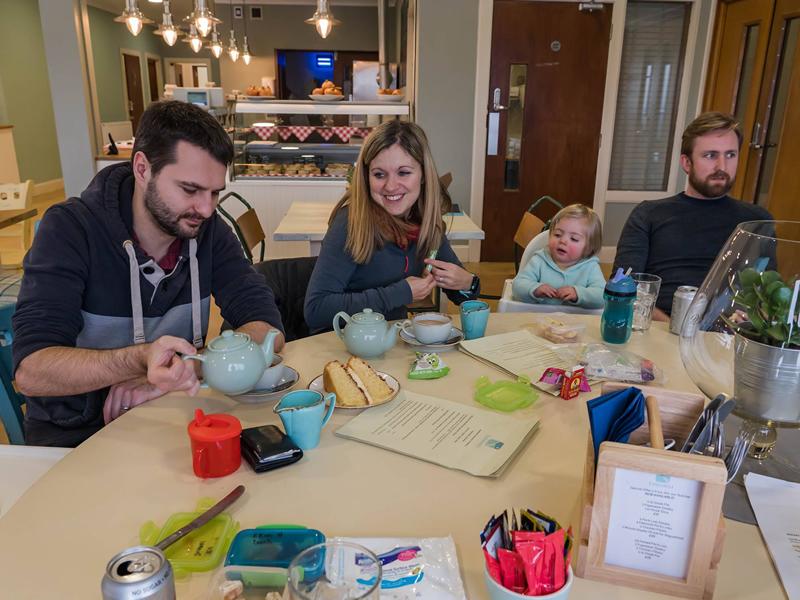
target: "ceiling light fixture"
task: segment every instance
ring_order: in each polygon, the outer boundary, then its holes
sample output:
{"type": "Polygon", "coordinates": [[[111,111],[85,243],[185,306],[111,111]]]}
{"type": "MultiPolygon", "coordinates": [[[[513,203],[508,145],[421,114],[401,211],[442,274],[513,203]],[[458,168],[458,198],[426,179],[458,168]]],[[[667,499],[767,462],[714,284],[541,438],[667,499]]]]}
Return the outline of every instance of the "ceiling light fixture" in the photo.
{"type": "Polygon", "coordinates": [[[231,3],[230,8],[230,20],[231,26],[229,43],[228,50],[228,54],[231,61],[235,63],[239,57],[239,52],[235,36],[234,25],[233,10],[233,6],[231,3]]]}
{"type": "Polygon", "coordinates": [[[174,46],[177,41],[179,33],[179,29],[173,24],[172,17],[169,8],[169,0],[164,0],[164,10],[160,27],[153,32],[156,35],[160,35],[168,46],[174,46]]]}
{"type": "Polygon", "coordinates": [[[197,53],[202,49],[203,43],[202,38],[198,34],[198,32],[194,24],[191,24],[189,34],[185,37],[183,41],[188,42],[192,50],[197,53]]]}
{"type": "Polygon", "coordinates": [[[244,18],[244,29],[243,46],[242,59],[245,65],[249,65],[252,59],[248,43],[247,34],[247,16],[246,11],[243,16],[244,18]]]}
{"type": "Polygon", "coordinates": [[[213,24],[222,22],[216,18],[208,7],[206,0],[194,0],[194,9],[185,20],[193,23],[202,37],[206,37],[212,30],[213,24]]]}
{"type": "Polygon", "coordinates": [[[305,20],[305,23],[315,25],[317,31],[323,39],[327,38],[334,25],[338,25],[342,22],[334,18],[332,11],[330,10],[328,0],[317,0],[317,8],[314,14],[311,18],[305,20]]]}
{"type": "Polygon", "coordinates": [[[219,39],[219,36],[217,31],[216,24],[213,25],[211,36],[211,40],[208,47],[215,58],[219,58],[223,51],[223,46],[219,39]]]}
{"type": "Polygon", "coordinates": [[[142,30],[144,24],[152,23],[152,20],[146,18],[138,8],[136,0],[126,0],[126,7],[122,13],[122,14],[114,19],[115,22],[124,22],[132,35],[137,36],[142,30]]]}

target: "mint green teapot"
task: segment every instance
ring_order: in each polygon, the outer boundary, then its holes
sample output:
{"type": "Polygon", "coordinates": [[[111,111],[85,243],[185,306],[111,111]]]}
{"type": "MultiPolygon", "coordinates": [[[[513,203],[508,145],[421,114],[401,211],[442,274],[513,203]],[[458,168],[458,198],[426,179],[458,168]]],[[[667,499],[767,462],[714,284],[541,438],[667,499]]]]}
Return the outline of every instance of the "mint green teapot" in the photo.
{"type": "Polygon", "coordinates": [[[241,394],[251,390],[259,380],[267,367],[273,364],[274,352],[274,342],[279,332],[273,329],[268,332],[261,346],[253,342],[249,334],[227,330],[208,344],[203,352],[195,355],[184,355],[183,360],[196,360],[202,362],[202,372],[205,384],[225,394],[232,395],[241,394]]]}
{"type": "Polygon", "coordinates": [[[373,312],[371,308],[366,308],[361,312],[351,316],[343,311],[338,312],[333,319],[333,328],[337,335],[343,340],[348,351],[353,355],[364,358],[375,358],[381,356],[396,344],[398,332],[401,327],[400,323],[388,324],[382,314],[373,312]],[[340,317],[347,323],[343,331],[339,325],[340,317]]]}

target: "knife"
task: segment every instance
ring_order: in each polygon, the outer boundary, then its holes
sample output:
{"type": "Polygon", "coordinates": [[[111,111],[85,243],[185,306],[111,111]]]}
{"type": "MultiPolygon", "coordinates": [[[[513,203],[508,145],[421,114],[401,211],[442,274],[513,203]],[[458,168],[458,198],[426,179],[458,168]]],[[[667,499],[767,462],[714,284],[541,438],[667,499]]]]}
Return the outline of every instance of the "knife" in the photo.
{"type": "Polygon", "coordinates": [[[680,450],[680,452],[689,452],[693,446],[695,441],[701,433],[707,424],[709,419],[706,419],[706,415],[709,415],[718,409],[726,399],[725,394],[719,394],[704,408],[693,427],[680,450]]]}
{"type": "Polygon", "coordinates": [[[714,411],[694,443],[691,449],[691,453],[696,454],[703,454],[716,430],[729,415],[737,403],[731,399],[726,401],[714,411]]]}
{"type": "Polygon", "coordinates": [[[156,547],[163,551],[168,547],[196,529],[200,527],[208,522],[227,508],[243,494],[245,490],[245,486],[239,484],[234,490],[213,506],[183,527],[179,529],[159,542],[156,547]]]}

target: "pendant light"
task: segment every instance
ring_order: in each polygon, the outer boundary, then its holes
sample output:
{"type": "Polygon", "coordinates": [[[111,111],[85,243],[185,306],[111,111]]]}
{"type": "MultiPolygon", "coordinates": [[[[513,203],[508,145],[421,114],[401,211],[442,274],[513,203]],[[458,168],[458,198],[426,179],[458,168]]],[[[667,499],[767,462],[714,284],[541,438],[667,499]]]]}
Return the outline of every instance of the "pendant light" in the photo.
{"type": "Polygon", "coordinates": [[[197,30],[193,22],[190,26],[190,30],[188,35],[184,39],[185,42],[188,42],[192,50],[197,53],[202,49],[203,43],[202,39],[199,35],[197,30]]]}
{"type": "Polygon", "coordinates": [[[235,63],[239,57],[239,52],[235,36],[234,27],[233,10],[233,6],[231,3],[230,8],[230,22],[231,24],[230,37],[228,49],[228,54],[231,61],[235,63]]]}
{"type": "Polygon", "coordinates": [[[244,31],[243,44],[242,59],[245,65],[249,65],[252,59],[248,43],[247,34],[247,15],[245,11],[244,18],[244,31]]]}
{"type": "Polygon", "coordinates": [[[311,18],[305,20],[306,23],[315,25],[318,34],[324,39],[329,35],[334,25],[337,25],[341,23],[339,20],[335,19],[329,7],[328,0],[317,0],[317,8],[314,14],[311,18]]]}
{"type": "Polygon", "coordinates": [[[137,36],[141,31],[144,24],[152,23],[152,20],[146,18],[138,8],[136,0],[126,0],[126,7],[121,15],[120,15],[113,20],[116,22],[124,22],[132,35],[137,36]]]}
{"type": "Polygon", "coordinates": [[[216,25],[215,23],[212,28],[211,36],[211,40],[207,47],[211,52],[214,57],[218,59],[221,55],[223,51],[223,46],[219,38],[216,25]]]}
{"type": "Polygon", "coordinates": [[[164,10],[160,27],[153,32],[156,35],[160,35],[168,46],[174,46],[177,41],[179,33],[179,29],[173,24],[172,17],[169,8],[169,0],[164,0],[164,10]]]}
{"type": "Polygon", "coordinates": [[[216,18],[208,7],[207,0],[194,0],[194,8],[193,12],[189,14],[186,20],[195,26],[201,37],[206,37],[211,32],[214,24],[222,21],[216,18]]]}

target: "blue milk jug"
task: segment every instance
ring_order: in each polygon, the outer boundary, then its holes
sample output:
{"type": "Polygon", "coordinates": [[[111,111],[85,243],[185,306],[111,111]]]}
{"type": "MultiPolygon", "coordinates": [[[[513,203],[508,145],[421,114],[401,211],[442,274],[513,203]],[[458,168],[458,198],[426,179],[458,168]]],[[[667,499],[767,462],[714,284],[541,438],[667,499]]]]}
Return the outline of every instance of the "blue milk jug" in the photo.
{"type": "Polygon", "coordinates": [[[625,275],[620,267],[608,282],[604,291],[605,306],[601,319],[601,336],[606,343],[623,344],[627,342],[631,335],[633,319],[633,308],[637,293],[637,284],[629,275],[625,275]]]}

